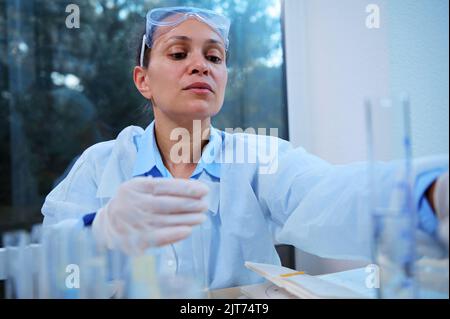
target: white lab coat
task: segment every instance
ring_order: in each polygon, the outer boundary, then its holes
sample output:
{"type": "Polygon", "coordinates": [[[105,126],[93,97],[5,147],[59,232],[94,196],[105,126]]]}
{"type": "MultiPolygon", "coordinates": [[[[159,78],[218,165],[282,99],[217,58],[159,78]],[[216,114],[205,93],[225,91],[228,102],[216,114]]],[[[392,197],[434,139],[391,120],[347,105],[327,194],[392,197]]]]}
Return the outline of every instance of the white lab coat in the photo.
{"type": "MultiPolygon", "coordinates": [[[[274,241],[293,245],[307,252],[326,258],[370,260],[371,218],[367,208],[368,190],[366,163],[355,163],[347,165],[332,165],[308,153],[302,148],[293,148],[289,142],[271,137],[259,137],[257,141],[276,141],[279,146],[276,155],[270,161],[278,166],[274,174],[259,174],[260,163],[240,164],[227,163],[221,164],[221,176],[220,183],[207,182],[212,187],[209,205],[211,216],[209,223],[216,238],[210,242],[214,247],[207,249],[215,260],[211,287],[227,287],[258,282],[262,279],[244,268],[244,261],[279,264],[279,258],[273,246],[274,241]]],[[[42,209],[45,225],[80,225],[81,216],[102,208],[115,193],[120,184],[132,178],[133,167],[137,152],[136,139],[145,132],[139,127],[128,127],[121,132],[116,140],[95,145],[84,152],[63,182],[48,195],[42,209]]],[[[415,176],[433,167],[448,167],[448,155],[415,160],[415,176]]],[[[256,140],[245,134],[227,134],[222,132],[224,151],[234,147],[233,141],[244,140],[247,147],[252,148],[256,140]]],[[[381,174],[379,178],[389,184],[395,176],[396,166],[391,163],[379,164],[381,174]]]]}

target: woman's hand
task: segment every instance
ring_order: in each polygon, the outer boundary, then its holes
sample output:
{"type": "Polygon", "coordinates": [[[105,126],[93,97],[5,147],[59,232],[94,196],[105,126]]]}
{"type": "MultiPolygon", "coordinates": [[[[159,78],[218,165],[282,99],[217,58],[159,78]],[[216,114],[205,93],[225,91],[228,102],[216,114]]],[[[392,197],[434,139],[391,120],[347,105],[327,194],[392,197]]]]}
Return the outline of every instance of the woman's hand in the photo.
{"type": "Polygon", "coordinates": [[[96,240],[110,249],[119,249],[128,254],[140,254],[150,247],[156,247],[170,244],[188,237],[192,231],[192,227],[205,221],[206,217],[204,213],[209,208],[204,199],[209,190],[207,186],[200,182],[191,180],[152,178],[146,178],[137,178],[124,183],[119,188],[116,194],[107,205],[98,211],[93,223],[93,230],[96,240]]]}
{"type": "Polygon", "coordinates": [[[439,227],[438,234],[442,242],[446,245],[448,250],[449,244],[449,173],[447,172],[437,179],[429,189],[427,193],[427,196],[432,207],[436,214],[439,219],[439,227]]]}

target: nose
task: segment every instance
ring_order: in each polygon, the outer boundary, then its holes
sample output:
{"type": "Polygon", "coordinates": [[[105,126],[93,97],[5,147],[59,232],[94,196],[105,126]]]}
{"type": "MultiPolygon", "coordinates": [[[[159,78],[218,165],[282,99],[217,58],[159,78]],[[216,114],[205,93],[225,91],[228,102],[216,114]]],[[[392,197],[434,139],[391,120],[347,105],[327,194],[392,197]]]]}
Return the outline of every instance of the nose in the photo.
{"type": "Polygon", "coordinates": [[[189,74],[191,75],[195,74],[204,75],[209,75],[210,70],[209,65],[203,56],[199,54],[194,56],[189,67],[189,74]]]}

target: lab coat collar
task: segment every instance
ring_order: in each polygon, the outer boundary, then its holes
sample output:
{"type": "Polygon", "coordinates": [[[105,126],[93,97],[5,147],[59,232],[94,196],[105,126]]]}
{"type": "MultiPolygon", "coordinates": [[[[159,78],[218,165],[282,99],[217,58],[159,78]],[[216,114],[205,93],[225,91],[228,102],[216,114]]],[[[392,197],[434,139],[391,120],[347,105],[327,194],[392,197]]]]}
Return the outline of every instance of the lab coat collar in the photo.
{"type": "MultiPolygon", "coordinates": [[[[133,177],[148,175],[156,177],[168,177],[167,169],[164,166],[162,160],[156,141],[154,131],[154,120],[146,129],[144,133],[137,142],[138,149],[133,171],[133,177]]],[[[220,132],[211,126],[211,132],[209,142],[203,151],[202,156],[192,176],[194,178],[198,178],[204,170],[205,171],[215,178],[220,179],[221,173],[221,168],[219,160],[222,146],[222,136],[220,132]]]]}
{"type": "Polygon", "coordinates": [[[150,172],[156,165],[155,152],[155,148],[157,148],[156,142],[154,138],[154,122],[152,122],[145,130],[142,136],[138,138],[137,145],[137,149],[138,149],[133,171],[133,177],[141,176],[146,174],[150,172]]]}
{"type": "Polygon", "coordinates": [[[115,193],[117,189],[124,181],[129,180],[132,176],[133,164],[135,161],[137,151],[136,138],[143,135],[144,131],[141,127],[131,126],[126,128],[119,134],[114,143],[114,146],[108,160],[105,165],[99,184],[96,195],[97,198],[111,198],[115,193]]]}

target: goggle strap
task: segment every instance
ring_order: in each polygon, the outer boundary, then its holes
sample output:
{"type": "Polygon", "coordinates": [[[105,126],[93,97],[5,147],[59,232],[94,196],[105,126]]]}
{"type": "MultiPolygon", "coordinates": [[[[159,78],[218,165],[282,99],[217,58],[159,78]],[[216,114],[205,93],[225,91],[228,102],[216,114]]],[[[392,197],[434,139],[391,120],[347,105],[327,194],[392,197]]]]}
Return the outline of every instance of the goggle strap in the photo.
{"type": "Polygon", "coordinates": [[[143,36],[141,48],[140,59],[140,66],[143,67],[144,67],[144,56],[146,44],[146,35],[144,34],[143,36]]]}

